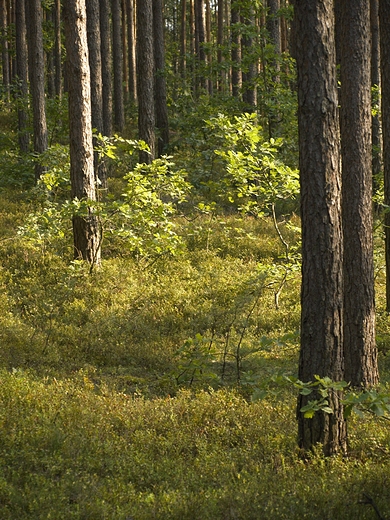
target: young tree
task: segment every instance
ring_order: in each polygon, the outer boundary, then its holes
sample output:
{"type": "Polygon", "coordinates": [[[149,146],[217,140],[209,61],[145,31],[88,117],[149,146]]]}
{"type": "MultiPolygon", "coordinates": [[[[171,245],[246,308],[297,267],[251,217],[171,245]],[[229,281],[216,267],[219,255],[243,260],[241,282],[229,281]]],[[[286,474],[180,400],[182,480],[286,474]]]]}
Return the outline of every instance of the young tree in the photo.
{"type": "MultiPolygon", "coordinates": [[[[69,109],[70,139],[71,185],[72,197],[81,200],[96,201],[96,194],[92,138],[90,80],[88,53],[85,0],[67,0],[64,4],[65,42],[67,54],[69,109]]],[[[73,216],[74,256],[87,261],[94,266],[100,259],[100,233],[98,220],[89,206],[87,216],[73,216]]]]}
{"type": "Polygon", "coordinates": [[[365,0],[342,0],[340,8],[340,14],[341,102],[340,119],[342,163],[342,204],[344,247],[344,333],[345,379],[355,387],[375,385],[378,381],[377,354],[375,342],[374,270],[373,259],[372,180],[371,115],[371,85],[370,4],[365,0]]]}
{"type": "MultiPolygon", "coordinates": [[[[302,239],[301,342],[299,365],[299,379],[305,382],[312,381],[316,375],[338,381],[343,379],[343,261],[342,238],[340,152],[335,50],[333,0],[295,0],[294,28],[295,52],[298,75],[298,109],[301,199],[302,239]]],[[[346,451],[346,425],[343,415],[343,406],[338,392],[332,392],[329,397],[329,404],[333,413],[317,412],[312,419],[307,418],[299,411],[308,401],[307,396],[300,395],[298,401],[298,423],[299,445],[304,449],[310,449],[318,443],[322,444],[325,455],[346,451]]]]}
{"type": "Polygon", "coordinates": [[[150,163],[155,156],[155,122],[154,99],[154,58],[153,35],[153,23],[152,0],[137,0],[137,8],[136,12],[137,18],[137,81],[138,103],[138,119],[139,139],[143,140],[149,145],[151,154],[140,151],[140,162],[150,163]]]}

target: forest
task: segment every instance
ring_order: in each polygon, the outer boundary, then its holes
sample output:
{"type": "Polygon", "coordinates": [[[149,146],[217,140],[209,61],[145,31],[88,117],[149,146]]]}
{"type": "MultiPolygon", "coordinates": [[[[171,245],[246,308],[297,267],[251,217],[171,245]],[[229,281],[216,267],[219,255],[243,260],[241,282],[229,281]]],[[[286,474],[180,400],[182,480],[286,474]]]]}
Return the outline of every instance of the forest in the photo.
{"type": "Polygon", "coordinates": [[[0,520],[323,520],[390,519],[390,2],[386,0],[0,0],[0,520]]]}

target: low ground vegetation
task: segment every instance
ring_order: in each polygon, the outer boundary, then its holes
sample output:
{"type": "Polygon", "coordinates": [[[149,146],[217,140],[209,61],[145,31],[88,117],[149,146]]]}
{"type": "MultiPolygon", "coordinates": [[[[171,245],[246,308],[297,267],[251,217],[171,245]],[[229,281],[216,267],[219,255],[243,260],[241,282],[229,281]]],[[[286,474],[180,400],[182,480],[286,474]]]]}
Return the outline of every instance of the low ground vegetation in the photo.
{"type": "MultiPolygon", "coordinates": [[[[111,156],[109,193],[102,194],[101,218],[106,218],[102,265],[94,269],[73,259],[68,198],[67,157],[61,145],[47,152],[48,172],[44,185],[36,188],[31,181],[32,157],[19,158],[7,141],[1,144],[0,217],[0,516],[3,520],[78,519],[142,520],[375,519],[377,509],[383,518],[390,518],[390,432],[386,415],[352,414],[349,420],[349,457],[324,459],[320,451],[305,459],[296,447],[296,389],[291,383],[297,372],[300,309],[299,228],[296,198],[296,173],[282,164],[251,160],[259,141],[268,160],[279,143],[264,145],[249,116],[234,123],[244,125],[244,137],[233,157],[218,143],[220,154],[214,157],[202,142],[185,154],[177,150],[167,172],[164,161],[143,172],[145,188],[137,206],[129,204],[136,188],[125,175],[135,166],[134,154],[120,151],[130,142],[106,143],[105,156],[111,156]],[[196,188],[189,191],[178,212],[177,190],[186,190],[183,180],[196,188]],[[148,175],[160,178],[158,199],[147,182],[148,175]],[[290,179],[279,199],[280,174],[290,179]],[[212,164],[206,183],[201,180],[200,169],[212,164]],[[254,183],[241,175],[249,163],[254,183]],[[226,183],[224,192],[211,180],[217,177],[226,183]],[[136,207],[139,228],[129,226],[136,207]],[[194,164],[191,175],[180,174],[194,164]],[[167,174],[171,184],[160,182],[167,174]],[[161,226],[156,234],[156,214],[161,226]],[[142,243],[136,238],[142,229],[142,243]],[[235,165],[240,176],[233,177],[235,165]]],[[[384,312],[384,280],[382,242],[378,226],[376,244],[377,323],[383,393],[390,379],[388,315],[384,312]]],[[[211,123],[228,130],[229,149],[235,146],[232,124],[220,116],[211,123]]]]}

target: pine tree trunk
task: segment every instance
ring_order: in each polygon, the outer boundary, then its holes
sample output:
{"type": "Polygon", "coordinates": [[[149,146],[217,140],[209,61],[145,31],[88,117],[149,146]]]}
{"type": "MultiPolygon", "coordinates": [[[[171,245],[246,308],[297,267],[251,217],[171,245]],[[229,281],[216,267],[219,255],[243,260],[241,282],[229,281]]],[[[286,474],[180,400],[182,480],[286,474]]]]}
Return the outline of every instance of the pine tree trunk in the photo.
{"type": "Polygon", "coordinates": [[[186,0],[181,0],[181,12],[180,35],[180,72],[183,79],[187,78],[186,77],[186,63],[187,41],[186,21],[187,17],[187,4],[186,0]]]}
{"type": "Polygon", "coordinates": [[[2,67],[3,87],[6,99],[9,103],[10,99],[10,72],[9,53],[8,30],[7,7],[6,0],[0,0],[0,34],[1,38],[2,58],[2,67]]]}
{"type": "MultiPolygon", "coordinates": [[[[380,53],[379,30],[379,0],[370,0],[370,4],[371,46],[371,86],[380,89],[380,53]]],[[[379,114],[377,113],[372,116],[372,165],[373,187],[375,193],[378,189],[378,176],[380,175],[382,166],[381,155],[382,146],[381,139],[381,132],[379,114]]],[[[378,93],[378,100],[379,98],[379,91],[378,93]]]]}
{"type": "MultiPolygon", "coordinates": [[[[103,99],[102,76],[101,45],[99,0],[90,0],[86,3],[87,13],[87,32],[91,86],[91,99],[92,121],[92,128],[102,134],[104,133],[103,116],[103,99]]],[[[107,179],[106,168],[104,162],[99,160],[98,152],[94,152],[94,167],[96,179],[102,188],[106,188],[107,184],[107,179]]],[[[94,149],[98,145],[97,138],[93,138],[94,149]]]]}
{"type": "MultiPolygon", "coordinates": [[[[299,379],[305,382],[313,381],[315,375],[328,377],[335,381],[343,381],[343,269],[340,156],[337,88],[336,77],[333,4],[333,0],[299,0],[295,2],[294,36],[298,75],[298,110],[301,194],[302,241],[301,342],[299,365],[299,379]]],[[[346,424],[343,417],[343,408],[339,393],[333,392],[328,400],[333,414],[317,412],[312,420],[304,417],[300,410],[313,396],[298,396],[298,434],[300,447],[307,451],[318,443],[322,444],[325,456],[346,451],[346,424]]]]}
{"type": "MultiPolygon", "coordinates": [[[[45,104],[45,73],[43,43],[42,22],[43,16],[41,2],[40,0],[27,0],[28,10],[28,16],[26,17],[28,33],[29,70],[33,112],[34,142],[34,152],[41,154],[48,148],[48,141],[45,104]]],[[[35,177],[37,181],[45,169],[37,162],[35,169],[35,177]]]]}
{"type": "Polygon", "coordinates": [[[127,0],[127,24],[128,46],[128,71],[129,97],[131,102],[135,102],[137,98],[136,85],[136,69],[135,46],[135,34],[134,19],[135,21],[134,12],[134,0],[127,0]]]}
{"type": "Polygon", "coordinates": [[[376,385],[378,381],[377,354],[375,342],[374,270],[373,261],[373,240],[371,150],[371,76],[370,18],[369,3],[365,0],[344,0],[341,4],[341,19],[340,23],[341,37],[341,108],[340,113],[342,168],[343,229],[344,239],[344,335],[345,379],[356,387],[376,385]]]}
{"type": "Polygon", "coordinates": [[[125,123],[124,112],[123,78],[123,55],[122,42],[121,19],[121,15],[120,0],[112,0],[112,18],[113,40],[113,63],[115,64],[113,72],[114,72],[114,126],[119,132],[123,131],[125,123]]]}
{"type": "Polygon", "coordinates": [[[140,152],[140,162],[150,163],[155,158],[155,123],[154,100],[154,57],[153,34],[153,23],[152,0],[137,0],[137,81],[138,103],[138,120],[139,138],[144,141],[149,145],[151,154],[140,152]]]}
{"type": "Polygon", "coordinates": [[[102,76],[103,117],[104,136],[112,136],[112,81],[111,77],[112,69],[111,44],[110,17],[110,5],[109,0],[99,0],[100,4],[100,22],[101,44],[102,76]]]}
{"type": "MultiPolygon", "coordinates": [[[[383,159],[384,181],[384,204],[390,207],[390,3],[386,0],[379,0],[380,45],[381,90],[382,134],[383,132],[383,159]]],[[[386,273],[386,310],[390,313],[390,213],[386,211],[384,217],[385,247],[386,273]]]]}
{"type": "Polygon", "coordinates": [[[232,70],[231,74],[232,88],[232,95],[237,98],[239,98],[241,93],[242,85],[241,62],[241,39],[239,27],[240,19],[240,11],[239,6],[236,1],[233,0],[231,6],[231,35],[232,45],[231,50],[232,70]]]}
{"type": "Polygon", "coordinates": [[[28,98],[28,69],[26,24],[25,11],[25,4],[24,0],[16,0],[15,7],[15,16],[16,22],[15,26],[17,70],[18,89],[17,93],[18,97],[18,123],[19,145],[21,153],[27,153],[29,149],[28,116],[27,110],[28,98]]]}
{"type": "Polygon", "coordinates": [[[62,96],[62,65],[61,61],[62,53],[61,30],[61,0],[55,0],[54,5],[54,28],[55,32],[54,53],[55,80],[55,88],[56,96],[60,99],[62,96]]]}
{"type": "MultiPolygon", "coordinates": [[[[72,197],[81,200],[96,201],[96,193],[93,156],[90,81],[90,75],[87,36],[85,0],[67,0],[64,6],[65,38],[69,84],[69,109],[71,193],[72,197]]],[[[75,258],[86,260],[92,265],[98,264],[100,260],[100,239],[99,222],[92,209],[87,208],[88,216],[73,216],[74,254],[75,258]]]]}
{"type": "Polygon", "coordinates": [[[169,127],[167,101],[165,70],[165,59],[164,36],[162,4],[162,0],[153,0],[153,21],[154,43],[155,71],[155,94],[156,126],[159,132],[158,139],[158,157],[167,152],[167,148],[169,144],[169,127]]]}

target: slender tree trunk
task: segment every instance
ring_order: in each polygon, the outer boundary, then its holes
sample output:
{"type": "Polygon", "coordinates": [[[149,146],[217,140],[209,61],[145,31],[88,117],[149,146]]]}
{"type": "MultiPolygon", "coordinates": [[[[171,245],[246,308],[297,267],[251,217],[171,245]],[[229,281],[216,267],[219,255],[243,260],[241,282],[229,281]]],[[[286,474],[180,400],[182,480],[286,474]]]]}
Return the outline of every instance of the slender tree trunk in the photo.
{"type": "MultiPolygon", "coordinates": [[[[295,57],[297,61],[298,79],[298,110],[301,194],[302,239],[301,344],[299,367],[299,379],[304,382],[313,381],[315,375],[328,377],[335,381],[343,381],[343,267],[340,156],[337,88],[336,77],[333,0],[296,0],[294,22],[295,57]]],[[[313,396],[298,396],[298,434],[300,447],[306,450],[312,448],[318,443],[322,444],[325,456],[346,451],[346,427],[340,393],[332,392],[328,398],[333,414],[317,412],[312,419],[306,419],[300,410],[313,396]]]]}
{"type": "Polygon", "coordinates": [[[342,173],[343,224],[344,242],[344,335],[345,379],[355,387],[375,385],[378,381],[377,354],[375,343],[374,271],[373,264],[373,241],[371,153],[371,117],[370,18],[369,3],[365,0],[344,0],[341,4],[341,104],[340,119],[341,129],[342,173]]]}
{"type": "MultiPolygon", "coordinates": [[[[280,83],[280,69],[281,43],[281,27],[279,11],[280,9],[280,0],[268,0],[268,7],[269,9],[266,23],[270,41],[273,47],[275,56],[268,63],[272,68],[273,73],[272,74],[271,88],[273,93],[275,90],[275,84],[280,83]]],[[[278,108],[279,102],[278,98],[270,92],[270,96],[272,100],[272,104],[275,108],[269,109],[268,120],[269,134],[269,138],[273,138],[277,133],[280,116],[278,108]]]]}
{"type": "Polygon", "coordinates": [[[112,81],[111,77],[112,69],[111,44],[110,17],[110,4],[109,0],[99,0],[100,4],[100,20],[101,42],[102,77],[103,114],[103,118],[104,136],[112,136],[112,81]]]}
{"type": "Polygon", "coordinates": [[[231,35],[232,45],[231,50],[232,70],[231,74],[232,80],[232,93],[234,97],[239,98],[241,93],[242,85],[241,62],[241,39],[239,26],[240,22],[240,10],[239,5],[236,0],[232,0],[231,7],[231,35]]]}
{"type": "MultiPolygon", "coordinates": [[[[379,0],[370,0],[371,38],[371,86],[375,88],[377,93],[375,100],[375,109],[379,103],[380,73],[380,53],[379,30],[379,0]]],[[[382,145],[381,140],[381,134],[379,114],[377,113],[372,116],[372,163],[373,189],[375,193],[378,188],[378,177],[380,174],[382,165],[381,156],[382,145]]]]}
{"type": "Polygon", "coordinates": [[[155,123],[154,100],[154,57],[153,34],[153,21],[152,0],[137,0],[137,81],[138,103],[138,120],[139,138],[144,141],[149,145],[151,154],[140,152],[140,162],[150,163],[155,158],[155,123]]]}
{"type": "Polygon", "coordinates": [[[18,122],[19,144],[21,153],[27,153],[29,149],[28,116],[27,108],[28,100],[28,69],[26,24],[25,11],[25,4],[24,0],[16,0],[15,6],[16,16],[15,15],[16,23],[15,29],[16,43],[16,48],[18,92],[18,122]]]}
{"type": "Polygon", "coordinates": [[[180,71],[184,80],[186,77],[186,63],[187,41],[186,21],[187,19],[187,4],[186,0],[181,0],[181,13],[180,36],[180,71]]]}
{"type": "Polygon", "coordinates": [[[128,73],[129,95],[130,101],[134,103],[137,99],[136,84],[136,68],[135,45],[135,34],[134,19],[135,21],[134,12],[134,0],[127,0],[127,24],[128,46],[128,73]]]}
{"type": "Polygon", "coordinates": [[[124,102],[128,101],[129,92],[128,77],[128,53],[125,51],[128,47],[128,40],[127,29],[128,31],[127,17],[126,0],[121,0],[121,6],[120,10],[122,23],[121,22],[122,50],[122,66],[123,80],[122,82],[123,86],[123,90],[124,102]]]}
{"type": "Polygon", "coordinates": [[[158,156],[163,155],[166,151],[169,144],[169,127],[167,101],[166,89],[165,66],[164,32],[163,21],[163,10],[162,0],[153,0],[153,17],[154,47],[155,69],[155,99],[156,121],[156,126],[159,132],[158,139],[158,156]]]}
{"type": "MultiPolygon", "coordinates": [[[[97,130],[98,133],[104,134],[103,115],[103,99],[102,76],[101,44],[100,23],[100,17],[99,0],[88,0],[86,3],[87,19],[87,32],[89,59],[91,94],[92,128],[97,130]]],[[[107,182],[106,170],[104,162],[100,162],[98,153],[94,151],[94,166],[96,178],[101,186],[105,189],[107,182]]],[[[94,148],[98,145],[96,136],[93,141],[94,148]]]]}
{"type": "MultiPolygon", "coordinates": [[[[85,0],[67,0],[64,5],[65,38],[69,84],[69,105],[71,184],[72,197],[89,201],[96,201],[96,194],[93,156],[91,113],[90,78],[87,37],[85,0]]],[[[98,264],[100,259],[100,235],[98,219],[93,213],[92,209],[88,208],[88,216],[73,216],[74,256],[87,261],[93,265],[98,264]]]]}
{"type": "Polygon", "coordinates": [[[122,132],[125,124],[124,111],[123,80],[123,55],[122,42],[121,17],[120,0],[112,0],[112,18],[113,40],[113,47],[114,77],[114,127],[120,132],[122,132]]]}
{"type": "Polygon", "coordinates": [[[242,20],[247,27],[246,34],[242,39],[242,59],[246,61],[246,71],[243,75],[243,98],[249,109],[255,109],[257,104],[257,98],[255,80],[257,73],[257,59],[253,56],[254,46],[254,38],[253,34],[255,31],[255,22],[252,5],[248,5],[245,15],[242,20]]]}
{"type": "Polygon", "coordinates": [[[197,62],[197,72],[196,70],[197,78],[197,90],[200,86],[201,89],[206,90],[206,84],[204,75],[205,71],[206,63],[206,56],[204,47],[206,30],[205,25],[205,9],[204,0],[194,0],[195,24],[195,46],[197,62]]]}
{"type": "Polygon", "coordinates": [[[61,0],[55,0],[54,5],[54,29],[55,33],[54,50],[54,56],[55,78],[55,92],[57,97],[61,100],[62,94],[62,53],[61,30],[61,0]]]}
{"type": "Polygon", "coordinates": [[[217,37],[217,52],[218,74],[218,89],[221,93],[223,91],[224,81],[224,75],[222,67],[223,59],[223,54],[222,49],[224,41],[224,0],[218,0],[218,9],[217,22],[218,26],[217,37]]]}
{"type": "MultiPolygon", "coordinates": [[[[383,145],[384,194],[384,204],[390,208],[390,3],[386,0],[379,0],[380,45],[381,88],[381,101],[383,145]]],[[[390,310],[390,212],[386,211],[384,217],[385,245],[386,275],[386,309],[389,314],[390,310]]]]}
{"type": "Polygon", "coordinates": [[[2,59],[2,68],[3,86],[6,99],[9,103],[10,99],[10,74],[9,53],[8,30],[7,7],[6,0],[0,0],[0,31],[1,37],[2,59]]]}
{"type": "MultiPolygon", "coordinates": [[[[43,44],[42,21],[43,16],[41,2],[40,0],[27,0],[29,7],[28,11],[29,15],[26,19],[28,23],[28,42],[29,62],[30,82],[32,99],[33,115],[34,137],[34,152],[41,154],[48,148],[48,140],[45,105],[45,73],[43,44]]],[[[37,161],[35,169],[35,177],[37,181],[45,169],[37,161]]]]}

